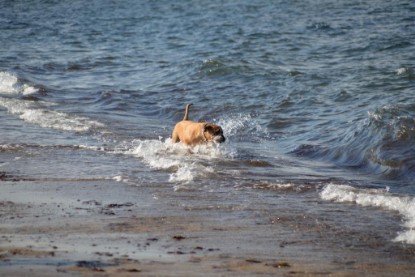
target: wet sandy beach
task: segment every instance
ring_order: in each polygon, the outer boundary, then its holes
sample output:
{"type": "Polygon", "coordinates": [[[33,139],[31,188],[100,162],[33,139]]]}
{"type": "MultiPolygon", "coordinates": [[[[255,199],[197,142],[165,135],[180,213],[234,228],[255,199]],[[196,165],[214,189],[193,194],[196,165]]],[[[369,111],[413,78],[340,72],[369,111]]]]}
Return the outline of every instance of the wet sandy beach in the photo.
{"type": "MultiPolygon", "coordinates": [[[[90,179],[86,180],[52,179],[37,180],[21,179],[3,174],[0,185],[0,275],[5,276],[233,276],[412,276],[415,271],[413,246],[390,242],[396,233],[386,238],[371,219],[359,218],[359,211],[354,208],[345,217],[355,217],[356,226],[340,226],[341,222],[331,222],[325,219],[325,213],[330,212],[331,203],[313,203],[312,196],[316,191],[304,191],[305,196],[310,193],[310,210],[305,211],[300,207],[305,203],[294,204],[296,195],[282,189],[278,195],[280,204],[266,205],[266,199],[259,200],[259,192],[240,188],[236,194],[229,191],[209,193],[192,190],[175,191],[165,187],[134,187],[111,180],[90,179]],[[374,224],[372,233],[366,234],[359,229],[363,223],[374,224]],[[249,194],[250,201],[242,201],[249,194]]],[[[274,192],[268,196],[276,197],[274,192]]]]}

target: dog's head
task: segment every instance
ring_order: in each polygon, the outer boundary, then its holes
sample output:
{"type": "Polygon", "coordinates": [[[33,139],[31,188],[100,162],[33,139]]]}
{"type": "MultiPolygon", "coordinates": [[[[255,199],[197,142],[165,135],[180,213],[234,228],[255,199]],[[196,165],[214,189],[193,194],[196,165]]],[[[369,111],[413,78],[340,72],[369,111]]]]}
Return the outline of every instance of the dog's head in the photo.
{"type": "Polygon", "coordinates": [[[221,127],[212,123],[208,123],[204,125],[203,133],[207,141],[211,141],[217,143],[222,143],[226,141],[226,139],[223,134],[223,131],[221,127]]]}

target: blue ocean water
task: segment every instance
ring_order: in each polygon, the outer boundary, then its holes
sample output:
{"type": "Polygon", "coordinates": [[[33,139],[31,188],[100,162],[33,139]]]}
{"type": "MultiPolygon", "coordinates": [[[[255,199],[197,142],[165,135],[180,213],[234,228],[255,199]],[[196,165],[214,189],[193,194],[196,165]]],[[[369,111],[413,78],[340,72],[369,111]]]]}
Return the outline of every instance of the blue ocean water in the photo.
{"type": "Polygon", "coordinates": [[[74,1],[0,1],[0,173],[11,178],[107,178],[137,186],[162,184],[178,194],[182,190],[222,191],[245,188],[263,190],[276,194],[287,190],[301,198],[304,193],[315,193],[315,198],[329,201],[346,202],[398,212],[406,224],[396,241],[415,243],[414,223],[415,167],[415,1],[338,1],[332,0],[304,1],[74,1]],[[228,142],[219,146],[200,146],[190,155],[186,147],[170,144],[169,139],[174,124],[182,118],[186,103],[194,103],[189,117],[196,121],[211,121],[223,127],[228,142]]]}

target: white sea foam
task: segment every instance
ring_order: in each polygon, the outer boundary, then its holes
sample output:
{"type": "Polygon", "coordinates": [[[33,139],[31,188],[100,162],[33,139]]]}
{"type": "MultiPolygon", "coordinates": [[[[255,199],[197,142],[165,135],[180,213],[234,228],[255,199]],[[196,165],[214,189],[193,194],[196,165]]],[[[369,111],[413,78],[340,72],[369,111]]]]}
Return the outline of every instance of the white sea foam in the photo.
{"type": "Polygon", "coordinates": [[[251,132],[255,132],[255,134],[263,136],[268,136],[268,131],[260,126],[256,120],[249,114],[237,114],[239,115],[234,115],[227,118],[221,119],[217,122],[222,128],[224,131],[224,135],[231,137],[246,131],[251,132]]]}
{"type": "Polygon", "coordinates": [[[117,153],[121,153],[135,156],[143,160],[151,168],[170,171],[169,182],[178,183],[188,183],[196,179],[206,177],[215,172],[214,168],[210,164],[211,160],[223,158],[225,157],[225,151],[214,145],[202,145],[193,147],[189,147],[180,143],[175,144],[171,142],[171,139],[161,140],[133,140],[130,145],[124,143],[114,150],[117,153]]]}
{"type": "Polygon", "coordinates": [[[186,164],[182,166],[179,166],[176,172],[170,175],[169,181],[172,182],[189,182],[193,180],[194,180],[196,174],[195,173],[195,169],[197,166],[190,164],[186,164]]]}
{"type": "Polygon", "coordinates": [[[273,182],[263,181],[253,185],[253,188],[258,189],[274,190],[281,191],[289,191],[299,189],[299,186],[296,186],[295,184],[287,182],[277,183],[279,182],[273,182]]]}
{"type": "Polygon", "coordinates": [[[19,82],[18,78],[14,75],[8,72],[0,72],[0,93],[7,94],[18,94],[29,95],[38,92],[38,89],[35,88],[27,84],[23,84],[19,82]]]}
{"type": "Polygon", "coordinates": [[[128,178],[120,175],[119,176],[115,176],[111,179],[117,182],[128,182],[129,180],[128,178]]]}
{"type": "Polygon", "coordinates": [[[17,93],[16,85],[18,80],[15,76],[7,72],[0,72],[0,92],[3,93],[17,93]]]}
{"type": "Polygon", "coordinates": [[[226,119],[222,119],[217,122],[221,126],[225,133],[225,135],[232,136],[239,132],[241,128],[245,127],[251,120],[251,116],[249,115],[240,115],[230,118],[226,119]]]}
{"type": "Polygon", "coordinates": [[[393,195],[388,192],[389,189],[360,189],[346,185],[328,184],[322,191],[320,195],[322,199],[331,201],[342,202],[351,202],[363,206],[367,206],[380,207],[389,210],[398,212],[405,220],[404,226],[406,230],[398,234],[394,241],[400,242],[404,242],[412,244],[415,244],[415,199],[411,197],[393,195]]]}
{"type": "MultiPolygon", "coordinates": [[[[214,175],[218,173],[214,160],[233,159],[237,154],[235,149],[226,145],[205,144],[191,147],[178,143],[172,143],[170,139],[164,139],[160,138],[157,140],[135,140],[129,143],[124,143],[115,148],[115,152],[136,156],[151,168],[168,171],[170,173],[168,181],[176,184],[175,188],[182,188],[182,185],[197,180],[209,178],[214,178],[214,175]]],[[[222,126],[225,136],[234,136],[246,132],[255,132],[263,135],[267,134],[266,130],[263,130],[259,124],[249,115],[239,114],[228,118],[219,120],[218,124],[222,126]]],[[[233,171],[232,174],[238,174],[233,171]]]]}
{"type": "Polygon", "coordinates": [[[45,128],[52,128],[66,131],[85,132],[95,128],[103,128],[105,125],[99,122],[83,117],[76,116],[44,108],[51,105],[48,103],[43,103],[28,101],[17,99],[13,99],[0,97],[0,105],[6,108],[9,113],[16,115],[21,119],[27,122],[35,124],[45,128]]]}
{"type": "Polygon", "coordinates": [[[208,175],[210,174],[214,174],[214,170],[212,167],[194,163],[191,164],[185,164],[181,166],[179,166],[177,171],[174,173],[170,175],[169,181],[172,182],[188,182],[192,181],[196,178],[201,178],[210,176],[208,175]]]}
{"type": "MultiPolygon", "coordinates": [[[[12,114],[16,115],[21,119],[27,122],[39,125],[45,128],[50,128],[68,131],[83,132],[88,131],[93,128],[101,128],[105,126],[102,123],[82,117],[70,115],[68,114],[47,109],[48,105],[52,107],[53,103],[27,101],[19,99],[0,97],[0,106],[4,107],[12,114]]],[[[0,72],[0,94],[15,95],[29,95],[38,92],[38,89],[19,81],[15,75],[8,72],[0,72]]]]}
{"type": "Polygon", "coordinates": [[[397,72],[397,75],[401,75],[406,74],[411,72],[411,68],[405,67],[401,67],[403,68],[399,68],[396,72],[397,72]]]}

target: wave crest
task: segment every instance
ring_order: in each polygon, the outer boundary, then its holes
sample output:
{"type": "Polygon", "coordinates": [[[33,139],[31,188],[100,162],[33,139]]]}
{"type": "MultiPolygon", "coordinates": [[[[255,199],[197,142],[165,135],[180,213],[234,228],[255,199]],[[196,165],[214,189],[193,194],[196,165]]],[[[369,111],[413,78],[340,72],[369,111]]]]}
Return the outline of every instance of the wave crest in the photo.
{"type": "Polygon", "coordinates": [[[0,93],[7,94],[17,94],[28,95],[36,93],[40,90],[34,87],[24,83],[19,82],[18,78],[15,75],[8,72],[0,72],[0,93]]]}
{"type": "Polygon", "coordinates": [[[406,242],[411,244],[415,244],[415,199],[410,197],[404,197],[390,194],[388,188],[384,189],[360,189],[347,185],[328,184],[322,191],[320,195],[323,200],[333,201],[343,203],[351,202],[362,206],[379,207],[388,210],[398,212],[405,220],[404,226],[406,230],[398,234],[394,241],[401,242],[406,242]]]}
{"type": "Polygon", "coordinates": [[[55,111],[49,108],[54,105],[54,103],[39,101],[31,101],[19,98],[19,95],[27,96],[40,91],[38,89],[20,81],[15,75],[8,72],[0,72],[0,93],[5,95],[5,97],[0,97],[0,105],[6,108],[8,112],[27,122],[46,128],[58,129],[59,130],[77,132],[85,132],[106,127],[103,123],[84,117],[68,114],[63,112],[55,111]]]}
{"type": "Polygon", "coordinates": [[[343,135],[323,145],[302,145],[290,153],[301,156],[305,156],[313,158],[321,158],[330,160],[340,165],[352,168],[365,170],[375,174],[383,175],[384,178],[395,180],[412,180],[415,176],[415,155],[413,146],[415,143],[415,104],[401,104],[397,105],[388,105],[368,112],[366,118],[359,121],[344,131],[343,135]]]}
{"type": "MultiPolygon", "coordinates": [[[[17,115],[21,119],[27,122],[35,124],[45,128],[51,128],[65,131],[84,132],[91,131],[89,130],[106,127],[105,125],[97,121],[92,120],[88,118],[76,116],[43,108],[39,105],[40,103],[22,100],[4,98],[0,97],[0,106],[4,107],[12,114],[17,115]]],[[[50,103],[43,103],[47,106],[50,103]]]]}

